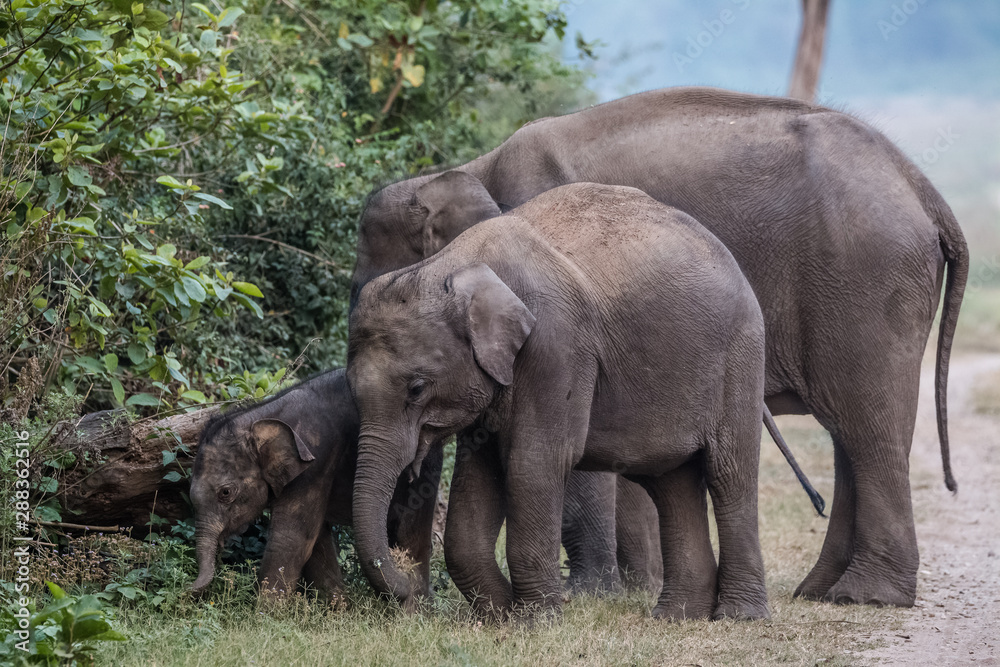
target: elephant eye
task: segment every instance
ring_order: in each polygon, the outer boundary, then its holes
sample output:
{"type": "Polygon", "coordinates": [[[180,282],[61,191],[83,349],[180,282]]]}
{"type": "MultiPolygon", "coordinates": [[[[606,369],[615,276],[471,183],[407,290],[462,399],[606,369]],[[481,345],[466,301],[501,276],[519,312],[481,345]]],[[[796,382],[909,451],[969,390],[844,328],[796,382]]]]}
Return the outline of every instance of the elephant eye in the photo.
{"type": "Polygon", "coordinates": [[[231,501],[234,497],[234,493],[231,487],[226,486],[219,489],[217,495],[218,499],[222,502],[227,502],[231,501]]]}
{"type": "Polygon", "coordinates": [[[420,379],[415,379],[410,385],[408,393],[408,396],[411,401],[419,398],[423,393],[428,384],[426,380],[420,379]]]}

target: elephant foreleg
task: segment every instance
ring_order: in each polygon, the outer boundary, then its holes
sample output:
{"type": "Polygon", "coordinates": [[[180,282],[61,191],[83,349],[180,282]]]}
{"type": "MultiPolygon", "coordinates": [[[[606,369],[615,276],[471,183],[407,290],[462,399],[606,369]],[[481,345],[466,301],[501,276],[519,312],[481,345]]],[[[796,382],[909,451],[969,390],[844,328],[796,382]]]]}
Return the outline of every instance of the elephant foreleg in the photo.
{"type": "Polygon", "coordinates": [[[451,578],[479,615],[501,620],[507,619],[515,599],[510,584],[496,562],[496,543],[506,512],[504,493],[504,475],[499,462],[495,438],[483,428],[473,427],[459,434],[456,450],[456,461],[451,487],[444,542],[446,563],[451,578]]]}

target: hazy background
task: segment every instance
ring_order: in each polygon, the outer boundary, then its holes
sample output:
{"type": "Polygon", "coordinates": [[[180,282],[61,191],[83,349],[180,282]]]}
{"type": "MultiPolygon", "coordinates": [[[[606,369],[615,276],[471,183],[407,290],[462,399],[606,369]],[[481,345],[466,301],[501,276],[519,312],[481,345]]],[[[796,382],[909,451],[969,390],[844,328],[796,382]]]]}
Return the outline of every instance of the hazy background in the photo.
{"type": "MultiPolygon", "coordinates": [[[[1000,3],[996,0],[832,0],[818,102],[847,110],[875,124],[920,165],[952,205],[971,243],[974,265],[973,276],[989,284],[1000,284],[1000,3]]],[[[795,0],[570,0],[566,5],[570,23],[563,58],[579,63],[572,36],[579,32],[598,58],[584,65],[593,75],[589,85],[602,101],[653,88],[681,85],[709,85],[756,93],[782,95],[786,92],[801,19],[801,3],[795,0]]]]}

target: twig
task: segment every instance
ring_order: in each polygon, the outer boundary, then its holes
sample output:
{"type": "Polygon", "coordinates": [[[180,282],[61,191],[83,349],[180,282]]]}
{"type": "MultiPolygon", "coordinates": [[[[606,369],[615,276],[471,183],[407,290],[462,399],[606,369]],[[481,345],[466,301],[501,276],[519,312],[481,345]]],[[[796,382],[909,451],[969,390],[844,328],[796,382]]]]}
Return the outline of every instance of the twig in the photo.
{"type": "Polygon", "coordinates": [[[120,532],[121,526],[95,526],[70,523],[44,521],[31,518],[30,523],[41,526],[69,529],[102,532],[120,532]]]}
{"type": "Polygon", "coordinates": [[[380,113],[384,116],[388,113],[401,90],[403,86],[404,77],[401,70],[397,77],[397,79],[380,113]]]}
{"type": "Polygon", "coordinates": [[[311,258],[323,264],[335,269],[345,275],[347,272],[340,268],[337,264],[317,255],[296,247],[283,242],[258,235],[231,234],[229,235],[223,235],[222,238],[239,238],[253,240],[270,243],[289,250],[293,251],[311,258]]]}
{"type": "MultiPolygon", "coordinates": [[[[320,39],[328,46],[332,46],[331,42],[324,32],[307,16],[307,12],[294,4],[288,0],[278,0],[283,4],[299,16],[316,35],[320,39]]],[[[322,19],[319,19],[322,23],[322,19]]]]}

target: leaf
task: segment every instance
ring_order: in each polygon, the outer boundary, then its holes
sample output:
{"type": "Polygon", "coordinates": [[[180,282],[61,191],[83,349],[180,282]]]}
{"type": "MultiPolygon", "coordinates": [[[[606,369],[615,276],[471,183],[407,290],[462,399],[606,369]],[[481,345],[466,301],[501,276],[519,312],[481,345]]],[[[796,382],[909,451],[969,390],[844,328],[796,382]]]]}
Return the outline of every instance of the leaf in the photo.
{"type": "Polygon", "coordinates": [[[29,194],[33,186],[32,182],[26,181],[17,183],[15,187],[15,193],[14,197],[15,203],[19,203],[23,199],[29,194]]]}
{"type": "Polygon", "coordinates": [[[425,75],[425,68],[421,65],[408,65],[404,64],[402,68],[402,72],[404,79],[414,87],[418,87],[422,85],[425,75]]]}
{"type": "Polygon", "coordinates": [[[219,16],[218,25],[219,28],[223,28],[231,26],[245,13],[243,9],[231,7],[224,10],[223,13],[219,16]]]}
{"type": "Polygon", "coordinates": [[[117,590],[118,593],[130,600],[134,600],[138,591],[134,587],[124,586],[120,586],[117,590]]]}
{"type": "Polygon", "coordinates": [[[258,318],[263,319],[263,312],[258,304],[243,294],[234,294],[233,297],[236,301],[245,307],[250,309],[258,318]]]}
{"type": "Polygon", "coordinates": [[[63,589],[54,583],[46,581],[45,583],[54,599],[59,600],[66,598],[67,595],[63,589]]]}
{"type": "Polygon", "coordinates": [[[163,12],[152,8],[145,8],[143,15],[142,27],[146,28],[152,31],[161,30],[170,20],[169,16],[163,12]]]}
{"type": "Polygon", "coordinates": [[[132,363],[137,365],[146,359],[147,352],[145,347],[137,343],[130,343],[127,349],[127,353],[129,358],[132,363]]]}
{"type": "Polygon", "coordinates": [[[183,267],[187,271],[194,271],[201,268],[205,265],[212,260],[207,256],[199,256],[183,267]]]}
{"type": "Polygon", "coordinates": [[[209,18],[210,21],[215,22],[217,18],[204,4],[200,3],[193,3],[192,6],[198,9],[209,18]]]}
{"type": "Polygon", "coordinates": [[[83,167],[73,165],[68,167],[67,172],[67,177],[71,184],[80,187],[85,187],[92,184],[92,178],[88,170],[83,167]]]}
{"type": "Polygon", "coordinates": [[[112,386],[113,394],[117,403],[120,404],[124,402],[124,398],[125,394],[124,389],[120,381],[117,378],[113,377],[109,379],[112,386]]]}
{"type": "Polygon", "coordinates": [[[188,276],[182,276],[181,282],[186,293],[191,299],[199,303],[203,302],[207,296],[207,292],[199,281],[188,276]]]}
{"type": "Polygon", "coordinates": [[[163,479],[170,482],[177,482],[182,479],[182,475],[177,471],[171,471],[163,476],[163,479]]]}
{"type": "Polygon", "coordinates": [[[156,251],[156,255],[161,258],[166,259],[171,259],[176,253],[176,247],[171,244],[163,244],[158,247],[156,251]]]}
{"type": "Polygon", "coordinates": [[[209,194],[201,192],[197,192],[192,195],[196,198],[216,204],[226,210],[232,210],[232,206],[223,200],[219,198],[209,194]]]}
{"type": "Polygon", "coordinates": [[[104,364],[109,373],[115,373],[118,367],[119,360],[116,354],[112,353],[107,353],[103,358],[104,364]]]}
{"type": "Polygon", "coordinates": [[[130,299],[134,296],[135,290],[135,286],[129,283],[116,282],[114,285],[114,290],[126,300],[130,299]]]}
{"type": "Polygon", "coordinates": [[[355,33],[350,35],[347,39],[357,45],[363,48],[371,47],[374,43],[372,39],[363,34],[359,33],[355,33]]]}
{"type": "Polygon", "coordinates": [[[338,33],[338,39],[347,39],[350,33],[349,28],[345,22],[341,22],[339,26],[338,33]]]}
{"type": "Polygon", "coordinates": [[[147,393],[140,393],[129,397],[125,404],[128,406],[142,406],[157,407],[160,403],[159,399],[147,393]]]}
{"type": "Polygon", "coordinates": [[[219,33],[212,30],[204,30],[199,39],[199,49],[204,53],[208,53],[216,47],[219,33]]]}
{"type": "Polygon", "coordinates": [[[182,393],[181,398],[194,401],[198,403],[204,403],[208,400],[206,396],[200,391],[196,390],[188,390],[182,393]]]}
{"type": "Polygon", "coordinates": [[[244,294],[259,298],[263,298],[263,294],[257,286],[248,282],[235,281],[231,284],[235,289],[244,294]]]}
{"type": "Polygon", "coordinates": [[[173,177],[169,175],[164,175],[157,178],[156,181],[158,183],[166,186],[173,189],[186,189],[186,186],[178,181],[173,177]]]}
{"type": "Polygon", "coordinates": [[[36,490],[41,493],[50,494],[55,494],[58,490],[58,480],[47,476],[40,478],[36,485],[36,490]]]}
{"type": "Polygon", "coordinates": [[[173,463],[176,459],[176,454],[168,450],[162,450],[162,466],[165,467],[173,463]]]}
{"type": "Polygon", "coordinates": [[[372,94],[376,94],[382,90],[384,85],[380,77],[374,77],[370,79],[369,83],[372,94]]]}

